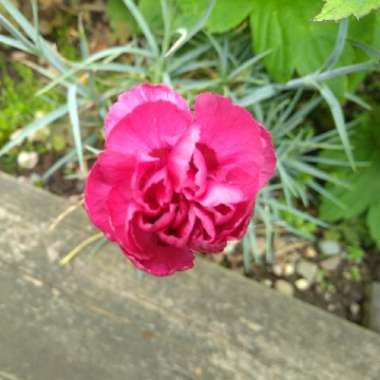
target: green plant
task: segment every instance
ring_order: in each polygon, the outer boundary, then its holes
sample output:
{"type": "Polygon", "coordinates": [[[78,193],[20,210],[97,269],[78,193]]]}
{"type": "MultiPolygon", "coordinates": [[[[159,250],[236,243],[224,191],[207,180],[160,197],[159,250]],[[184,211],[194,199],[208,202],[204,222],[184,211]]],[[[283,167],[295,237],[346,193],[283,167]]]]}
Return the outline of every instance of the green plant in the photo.
{"type": "Polygon", "coordinates": [[[45,84],[37,95],[42,96],[54,89],[65,95],[65,101],[41,118],[22,128],[18,136],[0,148],[0,155],[5,154],[31,134],[63,118],[69,119],[73,148],[58,160],[43,176],[44,181],[57,170],[70,162],[77,161],[80,170],[75,166],[71,177],[82,178],[86,175],[85,150],[90,156],[98,153],[96,142],[101,139],[102,123],[110,104],[114,97],[133,85],[142,81],[163,82],[173,87],[180,92],[191,102],[199,91],[214,91],[229,96],[237,103],[245,107],[272,132],[277,151],[278,176],[257,198],[255,222],[251,224],[243,245],[245,263],[249,263],[253,257],[259,258],[255,230],[259,222],[264,225],[266,234],[267,260],[273,260],[271,245],[274,234],[283,229],[312,238],[310,228],[303,230],[291,224],[288,220],[304,220],[307,225],[327,226],[324,222],[305,210],[312,204],[316,194],[327,194],[319,182],[324,181],[344,185],[344,181],[317,167],[324,159],[316,154],[321,150],[342,150],[341,140],[352,162],[351,151],[342,108],[327,84],[330,80],[355,73],[368,72],[378,64],[371,55],[367,62],[334,68],[342,53],[347,38],[347,21],[341,22],[334,46],[327,61],[312,74],[293,79],[284,84],[273,82],[265,69],[263,61],[269,52],[253,55],[249,27],[244,27],[218,36],[202,31],[215,6],[220,6],[221,2],[209,1],[203,13],[191,20],[179,17],[170,0],[158,1],[163,28],[157,31],[153,30],[141,10],[133,0],[122,0],[143,35],[132,34],[129,42],[123,45],[112,47],[90,54],[84,26],[79,22],[80,56],[79,60],[70,60],[62,57],[39,32],[37,2],[33,1],[33,23],[26,19],[10,0],[0,0],[13,19],[13,23],[3,17],[0,21],[9,34],[0,36],[0,42],[38,58],[38,64],[33,59],[27,60],[28,64],[45,79],[45,84]],[[323,102],[330,107],[337,128],[321,133],[317,132],[305,121],[323,102]],[[247,247],[253,247],[253,255],[247,247]],[[127,64],[121,57],[128,58],[127,64]]]}
{"type": "MultiPolygon", "coordinates": [[[[358,164],[355,172],[345,166],[335,169],[335,176],[349,183],[349,188],[343,188],[332,183],[326,184],[326,191],[331,196],[322,198],[320,213],[322,219],[333,222],[344,219],[350,219],[365,214],[368,228],[371,236],[378,247],[380,247],[380,202],[379,198],[380,186],[380,134],[377,124],[379,110],[373,116],[365,115],[362,116],[358,125],[353,128],[352,135],[353,151],[358,164]]],[[[321,152],[324,161],[329,162],[344,163],[344,157],[343,152],[321,152]]]]}
{"type": "Polygon", "coordinates": [[[3,145],[16,130],[24,126],[40,115],[48,112],[57,106],[60,100],[58,94],[53,92],[47,94],[43,97],[34,97],[33,94],[37,92],[40,87],[41,82],[35,75],[31,69],[20,63],[13,63],[12,66],[3,58],[1,58],[0,73],[0,145],[3,145]]]}
{"type": "Polygon", "coordinates": [[[348,16],[353,15],[358,18],[364,16],[373,10],[380,8],[380,1],[378,0],[325,0],[325,3],[321,11],[314,19],[318,21],[334,20],[336,21],[348,16]]]}

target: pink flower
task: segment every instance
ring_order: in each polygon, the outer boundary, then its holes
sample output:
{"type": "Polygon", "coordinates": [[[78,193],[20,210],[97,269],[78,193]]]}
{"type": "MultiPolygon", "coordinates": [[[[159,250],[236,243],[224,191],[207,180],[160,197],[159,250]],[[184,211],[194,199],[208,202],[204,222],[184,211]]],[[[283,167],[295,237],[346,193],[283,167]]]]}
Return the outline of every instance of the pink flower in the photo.
{"type": "Polygon", "coordinates": [[[193,251],[210,253],[222,251],[228,240],[242,238],[252,217],[256,194],[268,181],[274,172],[276,159],[270,133],[254,120],[250,113],[231,102],[228,98],[210,93],[204,93],[196,97],[194,115],[181,96],[163,85],[142,84],[122,94],[111,108],[105,122],[105,149],[99,156],[88,177],[85,190],[85,203],[90,219],[111,240],[116,242],[128,258],[140,269],[158,276],[164,276],[193,267],[193,251]]]}

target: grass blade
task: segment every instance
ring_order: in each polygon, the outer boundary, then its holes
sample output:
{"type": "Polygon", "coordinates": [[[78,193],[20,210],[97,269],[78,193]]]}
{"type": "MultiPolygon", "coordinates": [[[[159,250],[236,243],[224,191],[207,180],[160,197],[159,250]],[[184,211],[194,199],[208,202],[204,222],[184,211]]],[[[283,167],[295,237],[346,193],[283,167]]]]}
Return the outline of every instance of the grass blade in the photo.
{"type": "Polygon", "coordinates": [[[346,127],[343,111],[339,102],[333,93],[328,86],[315,83],[315,85],[319,90],[322,96],[325,100],[330,108],[335,124],[336,128],[341,140],[348,159],[350,163],[352,168],[355,169],[355,164],[352,149],[346,127]]]}
{"type": "Polygon", "coordinates": [[[172,45],[172,46],[165,55],[165,59],[171,55],[180,48],[187,42],[197,33],[201,30],[211,13],[215,5],[216,1],[217,0],[209,0],[209,3],[207,8],[205,12],[196,24],[193,29],[189,32],[184,28],[181,28],[176,31],[182,36],[172,45]]]}
{"type": "Polygon", "coordinates": [[[70,118],[75,147],[81,171],[84,176],[86,172],[84,160],[82,141],[80,130],[80,126],[78,113],[77,94],[77,89],[75,85],[71,85],[73,86],[69,86],[67,96],[69,116],[70,118]]]}
{"type": "Polygon", "coordinates": [[[143,33],[155,56],[159,56],[159,51],[157,43],[153,34],[150,28],[145,19],[136,5],[133,0],[123,0],[124,3],[131,13],[135,19],[140,28],[143,33]]]}

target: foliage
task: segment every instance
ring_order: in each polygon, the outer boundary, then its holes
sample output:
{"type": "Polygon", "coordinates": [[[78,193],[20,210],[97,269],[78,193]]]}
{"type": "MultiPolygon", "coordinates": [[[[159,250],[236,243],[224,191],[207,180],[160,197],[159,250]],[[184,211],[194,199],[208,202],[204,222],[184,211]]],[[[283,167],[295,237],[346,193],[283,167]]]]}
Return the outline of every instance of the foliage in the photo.
{"type": "MultiPolygon", "coordinates": [[[[354,154],[358,163],[356,171],[352,172],[351,168],[343,167],[335,170],[335,175],[345,181],[349,181],[350,188],[345,188],[337,186],[332,183],[327,184],[326,189],[331,196],[330,198],[323,197],[320,210],[321,217],[328,221],[337,221],[343,219],[350,219],[366,213],[368,226],[370,234],[380,249],[380,201],[379,197],[380,189],[380,130],[376,121],[376,117],[372,118],[366,115],[362,119],[359,125],[354,128],[352,137],[354,154]]],[[[320,157],[338,162],[344,162],[344,155],[338,151],[336,152],[322,152],[320,157]]]]}
{"type": "Polygon", "coordinates": [[[107,0],[106,5],[106,13],[112,27],[115,33],[119,36],[127,36],[131,34],[131,32],[135,31],[137,27],[135,22],[132,16],[128,10],[125,6],[122,0],[107,0]]]}
{"type": "MultiPolygon", "coordinates": [[[[248,17],[250,18],[253,48],[258,53],[269,52],[264,61],[267,69],[275,80],[285,82],[290,79],[295,72],[300,75],[305,75],[320,69],[325,63],[334,47],[338,30],[338,25],[334,23],[316,23],[311,21],[321,7],[322,1],[286,0],[237,0],[233,1],[217,1],[204,27],[211,33],[220,33],[225,32],[237,26],[248,17]]],[[[351,20],[348,35],[351,41],[357,40],[370,45],[375,43],[376,35],[376,27],[380,22],[374,14],[359,21],[351,20]]],[[[186,25],[199,18],[205,10],[209,2],[208,0],[176,0],[177,7],[182,11],[179,16],[180,21],[186,25]]],[[[339,65],[362,62],[364,58],[362,53],[350,42],[345,47],[339,61],[339,65]]],[[[348,87],[348,77],[342,77],[334,83],[335,90],[341,96],[350,88],[357,84],[357,80],[351,82],[351,87],[348,87]]]]}
{"type": "Polygon", "coordinates": [[[47,112],[54,108],[58,103],[59,99],[56,93],[49,96],[39,97],[31,96],[40,88],[41,82],[34,74],[32,70],[25,66],[19,63],[14,63],[11,69],[14,74],[10,74],[10,69],[6,63],[4,58],[1,59],[0,74],[0,145],[4,144],[11,134],[15,132],[17,128],[22,127],[34,119],[38,113],[42,114],[47,112]]]}
{"type": "MultiPolygon", "coordinates": [[[[265,226],[267,245],[267,259],[271,260],[271,240],[280,228],[312,238],[313,229],[310,225],[327,226],[307,209],[315,199],[316,193],[325,196],[329,193],[320,185],[321,181],[344,185],[343,181],[317,165],[324,161],[324,157],[316,155],[320,150],[343,151],[341,141],[348,156],[352,157],[343,110],[330,88],[331,80],[339,80],[349,74],[366,73],[378,64],[370,49],[362,45],[363,49],[371,52],[367,62],[352,65],[351,56],[344,59],[347,36],[347,21],[331,28],[329,51],[325,46],[319,66],[314,62],[313,73],[281,83],[273,82],[273,76],[269,76],[264,65],[270,54],[262,45],[262,54],[252,54],[251,32],[246,24],[237,30],[212,35],[209,31],[222,31],[223,24],[228,29],[240,23],[251,12],[247,1],[237,0],[233,2],[181,0],[177,4],[170,0],[142,0],[138,3],[132,0],[120,0],[142,34],[132,33],[127,43],[94,52],[90,52],[85,26],[79,23],[79,50],[75,57],[64,58],[39,32],[37,2],[33,0],[33,22],[29,21],[9,0],[0,0],[10,17],[0,18],[0,22],[8,34],[0,34],[0,43],[27,54],[30,58],[27,62],[45,80],[37,96],[44,97],[53,89],[66,98],[40,118],[23,127],[18,135],[0,148],[0,156],[8,153],[30,135],[63,119],[72,136],[72,149],[59,159],[43,176],[44,181],[59,169],[74,161],[79,162],[70,178],[83,178],[86,174],[86,162],[97,154],[102,134],[102,123],[108,108],[115,96],[134,85],[143,81],[163,82],[173,87],[191,102],[199,91],[214,91],[229,96],[237,103],[245,107],[272,132],[278,155],[278,175],[271,184],[261,192],[257,200],[255,219],[265,226]],[[330,108],[337,128],[321,133],[306,121],[322,102],[330,108]],[[185,7],[198,4],[200,11],[192,12],[185,7]],[[219,19],[222,13],[229,14],[224,23],[219,19]],[[335,67],[338,62],[347,65],[335,67]],[[155,29],[160,22],[163,27],[155,29]],[[230,4],[237,7],[230,10],[230,4]],[[201,31],[206,26],[206,32],[201,31]]],[[[301,15],[289,19],[287,25],[306,33],[308,28],[296,26],[297,18],[310,17],[299,10],[301,15]]],[[[256,224],[252,223],[244,245],[255,246],[255,232],[256,224]]],[[[281,33],[279,26],[261,31],[275,44],[276,33],[281,33]]],[[[244,249],[245,262],[251,261],[250,250],[244,249]]],[[[315,32],[322,41],[326,35],[315,32]]],[[[271,5],[273,0],[266,0],[265,4],[271,5]]],[[[253,253],[258,257],[257,249],[253,253]]],[[[342,160],[346,163],[344,154],[342,160]]]]}
{"type": "MultiPolygon", "coordinates": [[[[317,70],[325,64],[334,47],[338,30],[338,25],[333,23],[312,23],[312,18],[319,6],[318,2],[298,0],[294,1],[283,1],[280,9],[277,0],[253,0],[255,6],[250,19],[253,41],[253,47],[257,52],[272,51],[265,59],[266,66],[271,75],[277,80],[286,81],[290,79],[295,71],[300,75],[305,75],[317,70]]],[[[349,26],[348,35],[352,40],[361,40],[368,44],[372,44],[374,35],[375,16],[371,16],[359,22],[352,20],[349,26]],[[367,32],[363,36],[363,29],[367,32]]],[[[345,46],[338,63],[339,65],[359,62],[364,58],[349,42],[345,46]]],[[[347,77],[341,79],[335,85],[342,95],[347,89],[347,77]]]]}
{"type": "Polygon", "coordinates": [[[358,18],[362,17],[366,15],[373,10],[380,8],[380,0],[325,0],[325,3],[321,11],[315,18],[316,21],[330,21],[332,20],[337,21],[348,16],[353,15],[358,18]]]}

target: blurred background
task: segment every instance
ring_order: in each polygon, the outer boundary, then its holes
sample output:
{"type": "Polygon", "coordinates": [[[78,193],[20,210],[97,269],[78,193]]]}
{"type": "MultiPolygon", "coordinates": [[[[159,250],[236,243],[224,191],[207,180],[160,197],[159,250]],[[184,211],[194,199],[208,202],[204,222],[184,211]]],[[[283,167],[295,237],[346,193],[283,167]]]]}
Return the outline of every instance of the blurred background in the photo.
{"type": "Polygon", "coordinates": [[[380,0],[358,5],[358,1],[252,0],[98,0],[94,1],[64,0],[17,1],[0,0],[0,170],[76,202],[80,200],[86,175],[103,143],[103,121],[109,107],[118,94],[141,82],[165,83],[181,93],[191,104],[198,92],[211,91],[228,96],[235,102],[245,107],[272,132],[278,156],[277,175],[258,198],[255,216],[243,241],[230,244],[224,252],[209,259],[273,288],[284,294],[307,301],[341,317],[368,326],[371,303],[375,302],[380,280],[380,88],[379,66],[380,50],[380,0]]]}

